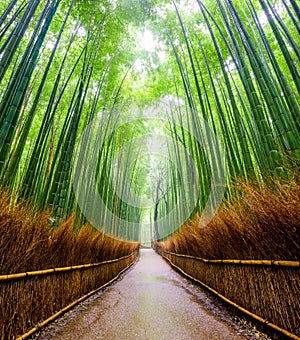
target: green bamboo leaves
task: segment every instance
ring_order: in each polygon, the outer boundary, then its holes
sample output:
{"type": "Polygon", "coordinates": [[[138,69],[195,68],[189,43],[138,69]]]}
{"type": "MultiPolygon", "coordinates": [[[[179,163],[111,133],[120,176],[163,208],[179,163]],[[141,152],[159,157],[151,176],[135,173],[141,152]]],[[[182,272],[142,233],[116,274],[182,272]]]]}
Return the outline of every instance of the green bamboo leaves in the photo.
{"type": "MultiPolygon", "coordinates": [[[[204,101],[214,101],[213,114],[211,121],[213,127],[222,133],[228,154],[230,172],[232,176],[249,175],[253,176],[257,171],[280,170],[284,165],[283,157],[285,151],[292,151],[294,155],[299,155],[299,106],[296,93],[284,74],[282,67],[282,58],[279,63],[272,50],[264,28],[259,20],[258,9],[249,1],[244,2],[251,9],[248,13],[236,5],[234,1],[225,1],[217,0],[219,15],[213,15],[205,5],[205,1],[197,1],[201,12],[196,16],[203,19],[202,23],[208,32],[197,32],[185,21],[184,16],[179,10],[180,2],[173,1],[182,32],[183,43],[185,44],[190,66],[184,66],[186,71],[182,71],[183,65],[187,65],[187,58],[179,52],[175,52],[183,82],[186,94],[189,101],[195,103],[204,119],[211,115],[211,105],[207,106],[204,101]],[[209,61],[209,56],[214,52],[209,51],[202,41],[207,41],[207,33],[210,34],[215,53],[220,66],[209,61]],[[251,30],[246,29],[246,20],[257,28],[256,39],[251,30]],[[258,37],[262,40],[262,44],[266,50],[261,52],[258,47],[261,42],[258,37]],[[234,70],[229,70],[227,63],[230,59],[234,70]],[[195,85],[192,84],[190,75],[193,75],[195,85]],[[244,89],[245,94],[241,95],[241,85],[244,89]],[[203,74],[205,68],[209,79],[203,74]],[[207,88],[208,83],[213,93],[207,88]],[[239,78],[235,75],[236,68],[239,78]],[[252,118],[248,117],[250,110],[252,118]],[[194,87],[195,91],[190,90],[194,87]]],[[[269,2],[261,0],[260,3],[271,26],[290,72],[296,88],[298,88],[299,74],[295,67],[295,59],[288,50],[287,45],[275,23],[274,18],[276,18],[294,52],[298,57],[298,47],[285,25],[269,2]]]]}
{"type": "MultiPolygon", "coordinates": [[[[129,11],[127,4],[115,6],[108,2],[92,8],[90,2],[50,0],[18,0],[1,2],[0,25],[0,167],[1,185],[17,191],[21,197],[30,198],[41,209],[51,208],[54,222],[76,210],[79,225],[88,218],[79,211],[71,182],[72,174],[78,179],[86,177],[91,170],[88,166],[79,167],[83,158],[95,164],[95,188],[91,188],[90,182],[82,184],[83,204],[95,216],[101,217],[98,227],[114,235],[138,240],[142,232],[139,228],[142,220],[148,220],[151,235],[158,239],[172,231],[171,226],[186,218],[205,212],[207,203],[217,207],[219,187],[229,196],[231,192],[231,182],[239,178],[261,179],[278,172],[284,177],[299,160],[300,154],[299,60],[299,5],[294,1],[247,0],[187,1],[181,0],[150,2],[151,11],[136,7],[139,12],[124,14],[129,11]],[[169,104],[167,123],[153,122],[154,126],[168,138],[165,153],[170,162],[143,157],[133,141],[153,126],[145,121],[131,120],[130,97],[146,96],[150,93],[158,102],[166,100],[169,104]],[[156,43],[165,55],[165,61],[157,52],[141,51],[138,43],[133,46],[131,32],[146,31],[144,26],[156,32],[156,43]],[[150,212],[140,207],[139,195],[143,195],[152,193],[153,206],[150,212]],[[99,150],[94,150],[92,144],[77,145],[85,130],[95,143],[102,141],[99,150]],[[103,210],[90,196],[97,188],[104,205],[103,210]],[[226,155],[226,170],[222,165],[223,160],[222,149],[226,155]],[[225,177],[225,172],[227,179],[226,191],[224,181],[215,179],[225,177]],[[150,176],[152,188],[146,183],[150,176]],[[135,125],[127,124],[124,116],[135,125]],[[143,23],[138,16],[148,19],[143,23]],[[146,166],[149,159],[153,166],[146,166]],[[115,129],[122,122],[122,127],[115,129]]],[[[147,111],[147,105],[140,101],[141,110],[147,111]]]]}

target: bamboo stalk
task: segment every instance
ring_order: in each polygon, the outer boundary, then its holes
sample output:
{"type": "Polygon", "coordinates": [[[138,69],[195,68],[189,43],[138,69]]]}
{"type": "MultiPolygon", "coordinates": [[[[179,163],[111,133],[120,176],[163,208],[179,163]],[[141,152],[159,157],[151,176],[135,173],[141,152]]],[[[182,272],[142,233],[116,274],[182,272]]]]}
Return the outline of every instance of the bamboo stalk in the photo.
{"type": "Polygon", "coordinates": [[[48,269],[35,271],[20,273],[4,275],[0,275],[0,281],[5,281],[18,279],[30,277],[57,273],[86,269],[88,268],[92,268],[107,264],[118,262],[122,260],[126,259],[132,256],[136,252],[136,250],[130,254],[117,259],[109,260],[101,262],[89,264],[80,265],[64,267],[48,269]]]}
{"type": "MultiPolygon", "coordinates": [[[[224,296],[205,284],[201,281],[188,274],[183,270],[172,262],[170,259],[163,255],[162,255],[170,264],[171,266],[175,268],[179,271],[185,276],[194,281],[198,283],[217,296],[223,300],[227,303],[244,313],[259,322],[267,326],[291,339],[298,340],[300,340],[300,337],[285,330],[263,318],[251,312],[230,300],[228,299],[224,296]]],[[[172,253],[175,255],[177,254],[172,253]]]]}
{"type": "MultiPolygon", "coordinates": [[[[40,323],[34,327],[26,333],[16,339],[17,340],[22,340],[26,339],[30,336],[37,332],[39,330],[58,318],[58,317],[62,315],[81,302],[85,300],[102,289],[103,289],[112,283],[119,278],[121,274],[125,272],[129,267],[133,265],[132,261],[127,267],[122,270],[112,279],[111,280],[100,287],[94,290],[74,301],[59,311],[40,323]]],[[[131,255],[134,253],[130,254],[131,255]]]]}
{"type": "Polygon", "coordinates": [[[293,267],[297,268],[300,267],[300,261],[296,261],[276,260],[250,260],[228,259],[216,259],[218,260],[205,259],[200,257],[190,256],[192,255],[179,254],[167,251],[160,248],[161,251],[167,254],[173,255],[179,257],[194,259],[205,263],[214,264],[222,264],[243,265],[257,265],[268,266],[289,267],[293,267]]]}

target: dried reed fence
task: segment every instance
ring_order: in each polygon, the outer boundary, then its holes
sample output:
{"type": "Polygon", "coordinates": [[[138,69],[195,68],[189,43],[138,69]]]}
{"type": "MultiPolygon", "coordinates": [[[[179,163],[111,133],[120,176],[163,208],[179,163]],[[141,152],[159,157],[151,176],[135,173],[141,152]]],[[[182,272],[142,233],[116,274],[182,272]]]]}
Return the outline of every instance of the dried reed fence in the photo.
{"type": "Polygon", "coordinates": [[[101,230],[96,230],[89,224],[77,225],[75,215],[62,222],[55,228],[51,225],[49,211],[38,212],[27,202],[17,200],[6,192],[0,194],[0,339],[12,339],[25,333],[50,316],[110,281],[136,259],[140,243],[126,241],[105,236],[101,230]]]}
{"type": "Polygon", "coordinates": [[[300,261],[236,260],[209,260],[181,254],[178,254],[164,250],[156,244],[155,250],[181,271],[202,284],[218,295],[225,297],[225,301],[238,305],[239,309],[254,317],[258,320],[263,322],[286,336],[295,339],[300,339],[300,270],[300,261]]]}
{"type": "Polygon", "coordinates": [[[138,248],[130,254],[117,259],[106,261],[99,263],[37,271],[0,276],[0,294],[1,298],[0,309],[0,315],[2,316],[1,335],[1,339],[11,339],[20,336],[46,319],[54,313],[61,310],[68,305],[82,296],[104,285],[118,276],[124,269],[129,267],[136,259],[138,255],[138,248]]]}

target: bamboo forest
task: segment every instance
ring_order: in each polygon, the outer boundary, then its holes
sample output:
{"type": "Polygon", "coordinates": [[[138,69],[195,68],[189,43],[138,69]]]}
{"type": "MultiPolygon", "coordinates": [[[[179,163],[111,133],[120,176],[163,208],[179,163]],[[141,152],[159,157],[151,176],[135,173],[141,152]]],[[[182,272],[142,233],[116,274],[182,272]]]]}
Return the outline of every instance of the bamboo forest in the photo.
{"type": "MultiPolygon", "coordinates": [[[[300,339],[300,15],[300,4],[297,0],[0,0],[0,339],[7,339],[146,339],[300,339]],[[215,320],[207,321],[207,334],[201,325],[188,327],[184,320],[172,319],[163,307],[176,296],[185,297],[164,285],[164,294],[149,298],[155,306],[148,308],[135,302],[140,291],[150,291],[155,279],[149,279],[148,287],[138,276],[139,269],[149,275],[172,275],[183,284],[202,290],[235,319],[223,335],[209,332],[225,325],[213,326],[215,320]],[[99,316],[102,332],[85,328],[85,333],[69,331],[74,326],[48,326],[78,305],[97,296],[100,304],[114,299],[105,295],[120,285],[119,291],[131,293],[126,299],[135,305],[134,314],[141,324],[156,324],[156,329],[128,322],[127,328],[110,327],[105,315],[99,316]],[[47,333],[47,327],[66,328],[68,333],[47,333]],[[146,322],[138,308],[148,312],[146,322]],[[165,318],[163,327],[157,321],[165,318]],[[241,331],[243,321],[248,328],[241,331]]],[[[185,303],[178,302],[174,313],[191,319],[199,317],[197,307],[186,306],[189,312],[183,312],[185,303]]],[[[113,321],[131,318],[116,309],[113,321]]]]}

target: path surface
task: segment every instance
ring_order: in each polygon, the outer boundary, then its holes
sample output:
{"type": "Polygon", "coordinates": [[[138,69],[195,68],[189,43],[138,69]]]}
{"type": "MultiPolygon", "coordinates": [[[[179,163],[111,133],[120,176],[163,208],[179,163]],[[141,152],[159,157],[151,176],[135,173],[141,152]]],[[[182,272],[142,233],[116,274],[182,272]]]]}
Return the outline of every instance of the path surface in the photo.
{"type": "MultiPolygon", "coordinates": [[[[117,340],[135,339],[140,340],[182,340],[203,339],[207,340],[218,339],[245,339],[206,309],[192,293],[186,289],[186,281],[172,270],[164,260],[151,249],[141,250],[141,256],[139,262],[118,282],[110,287],[101,295],[90,303],[82,310],[69,318],[63,327],[56,327],[51,332],[51,339],[74,339],[89,340],[94,339],[117,340]]],[[[41,340],[49,337],[40,337],[41,340]]]]}

